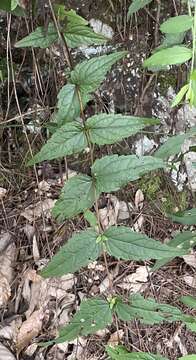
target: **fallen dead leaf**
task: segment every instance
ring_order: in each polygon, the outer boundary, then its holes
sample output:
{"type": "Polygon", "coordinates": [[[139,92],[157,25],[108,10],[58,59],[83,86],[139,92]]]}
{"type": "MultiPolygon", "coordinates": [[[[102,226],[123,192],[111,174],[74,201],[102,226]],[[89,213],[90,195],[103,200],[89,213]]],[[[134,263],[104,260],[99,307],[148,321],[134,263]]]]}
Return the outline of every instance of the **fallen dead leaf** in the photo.
{"type": "Polygon", "coordinates": [[[196,253],[192,252],[194,253],[187,255],[183,256],[183,258],[186,264],[188,264],[188,265],[193,267],[196,268],[196,253]]]}
{"type": "Polygon", "coordinates": [[[40,259],[40,255],[37,242],[36,235],[34,235],[33,238],[33,257],[35,261],[36,261],[40,259]]]}
{"type": "Polygon", "coordinates": [[[1,200],[6,196],[7,190],[4,188],[0,187],[0,200],[1,200]]]}
{"type": "Polygon", "coordinates": [[[44,314],[43,310],[38,310],[31,314],[31,315],[27,320],[23,322],[21,327],[17,336],[16,346],[18,354],[27,346],[28,346],[33,339],[39,334],[42,328],[42,323],[44,318],[44,314]]]}
{"type": "Polygon", "coordinates": [[[43,193],[44,192],[48,192],[50,188],[51,185],[47,182],[47,181],[43,180],[38,184],[38,187],[39,191],[43,193]]]}
{"type": "Polygon", "coordinates": [[[4,251],[11,242],[12,241],[12,237],[10,233],[6,232],[5,232],[1,234],[0,237],[0,254],[4,251]]]}
{"type": "Polygon", "coordinates": [[[24,232],[27,237],[27,238],[30,242],[32,240],[35,233],[35,227],[29,224],[26,224],[23,229],[24,232]]]}
{"type": "Polygon", "coordinates": [[[15,357],[4,345],[0,343],[0,359],[5,360],[13,360],[17,359],[15,357]]]}
{"type": "Polygon", "coordinates": [[[124,220],[129,219],[130,215],[131,211],[132,213],[133,208],[133,204],[129,202],[129,203],[124,202],[126,201],[121,201],[120,200],[119,205],[118,220],[124,220]]]}
{"type": "Polygon", "coordinates": [[[148,281],[149,271],[151,270],[147,267],[145,266],[141,266],[137,268],[136,272],[125,277],[121,283],[116,285],[119,285],[117,286],[132,293],[136,293],[143,290],[146,285],[148,281]]]}
{"type": "Polygon", "coordinates": [[[140,215],[138,219],[136,221],[133,226],[133,230],[137,232],[140,232],[142,228],[144,222],[144,218],[143,215],[140,215]]]}
{"type": "Polygon", "coordinates": [[[15,260],[16,248],[15,244],[13,243],[9,245],[8,246],[4,252],[0,255],[0,306],[5,306],[7,303],[11,295],[11,291],[10,284],[13,278],[13,264],[15,260]]]}
{"type": "Polygon", "coordinates": [[[143,209],[144,199],[144,195],[141,189],[138,189],[135,195],[135,206],[137,210],[141,211],[142,207],[143,209]]]}
{"type": "Polygon", "coordinates": [[[108,195],[108,203],[107,207],[103,208],[99,210],[99,218],[102,226],[105,231],[108,227],[118,224],[117,223],[117,221],[119,209],[119,201],[116,196],[112,195],[108,195]]]}
{"type": "Polygon", "coordinates": [[[113,347],[118,346],[122,339],[123,339],[124,335],[124,330],[122,329],[118,331],[117,331],[112,334],[111,335],[107,343],[107,345],[109,345],[113,347]]]}
{"type": "Polygon", "coordinates": [[[68,174],[68,179],[69,179],[77,175],[77,172],[73,170],[69,169],[67,171],[67,174],[65,173],[63,173],[62,179],[60,177],[58,180],[58,184],[61,184],[62,182],[63,179],[63,183],[64,182],[67,180],[67,176],[68,174]]]}
{"type": "Polygon", "coordinates": [[[186,284],[191,287],[196,288],[196,277],[190,276],[186,275],[188,276],[184,276],[183,278],[186,284]]]}
{"type": "MultiPolygon", "coordinates": [[[[108,290],[108,289],[110,285],[110,280],[108,276],[107,275],[101,283],[100,283],[99,287],[100,293],[103,293],[108,290]]],[[[119,269],[118,265],[111,271],[110,272],[110,277],[112,281],[113,281],[118,274],[119,269]]]]}
{"type": "Polygon", "coordinates": [[[42,214],[48,218],[52,217],[51,216],[51,209],[53,208],[56,201],[57,200],[50,199],[46,199],[43,201],[39,201],[37,204],[28,206],[21,214],[21,216],[22,216],[28,220],[30,222],[32,222],[38,218],[41,217],[42,214]]]}

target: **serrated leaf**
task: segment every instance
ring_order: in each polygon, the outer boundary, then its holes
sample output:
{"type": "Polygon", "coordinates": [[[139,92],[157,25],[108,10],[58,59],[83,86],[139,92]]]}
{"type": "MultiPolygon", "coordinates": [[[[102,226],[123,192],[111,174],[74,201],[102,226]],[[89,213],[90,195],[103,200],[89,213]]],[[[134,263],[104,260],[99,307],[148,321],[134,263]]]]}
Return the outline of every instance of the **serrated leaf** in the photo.
{"type": "Polygon", "coordinates": [[[127,16],[128,20],[132,14],[133,15],[136,12],[143,8],[147,5],[151,3],[153,1],[151,0],[133,0],[131,5],[129,7],[127,16]]]}
{"type": "Polygon", "coordinates": [[[192,51],[186,47],[184,46],[179,46],[177,45],[172,47],[164,49],[163,49],[155,53],[147,59],[144,61],[143,66],[146,67],[156,67],[161,66],[174,65],[181,64],[191,59],[192,55],[192,51]]]}
{"type": "Polygon", "coordinates": [[[82,94],[81,95],[81,100],[82,104],[80,104],[80,101],[77,89],[75,85],[73,84],[66,84],[66,85],[62,87],[58,94],[58,101],[57,105],[58,111],[57,113],[58,123],[59,124],[63,125],[63,123],[74,120],[75,119],[80,116],[81,106],[82,106],[83,110],[86,104],[90,99],[91,98],[82,94]]]}
{"type": "Polygon", "coordinates": [[[68,273],[73,273],[83,267],[87,265],[91,262],[96,260],[99,256],[101,251],[100,245],[96,241],[97,237],[97,233],[91,229],[88,229],[72,236],[64,246],[60,248],[56,255],[52,258],[48,265],[41,271],[41,276],[46,278],[48,277],[61,276],[68,273]]]}
{"type": "Polygon", "coordinates": [[[53,341],[56,343],[59,343],[72,340],[79,336],[86,336],[94,333],[104,328],[112,323],[112,313],[108,302],[100,298],[93,298],[95,299],[86,300],[82,301],[79,311],[75,314],[70,322],[70,324],[61,329],[59,333],[59,337],[53,341]]]}
{"type": "Polygon", "coordinates": [[[120,156],[116,155],[109,155],[95,161],[92,167],[92,173],[96,181],[96,188],[98,192],[108,192],[115,191],[126,185],[130,181],[136,180],[142,176],[150,171],[162,168],[166,167],[165,166],[164,162],[160,159],[150,156],[144,156],[139,158],[135,155],[120,156]]]}
{"type": "Polygon", "coordinates": [[[83,93],[87,93],[95,91],[101,83],[105,78],[106,74],[110,69],[116,62],[124,57],[127,53],[126,51],[123,51],[101,56],[82,62],[78,64],[75,68],[71,73],[71,82],[79,87],[80,91],[83,93]]]}
{"type": "Polygon", "coordinates": [[[158,259],[167,258],[173,254],[174,257],[179,256],[186,253],[182,250],[172,248],[155,240],[150,238],[144,234],[132,231],[130,228],[123,226],[118,227],[110,227],[104,234],[107,238],[105,245],[106,251],[112,256],[118,259],[144,260],[151,259],[158,259]]]}
{"type": "Polygon", "coordinates": [[[106,350],[111,359],[116,360],[166,360],[168,359],[161,357],[163,356],[153,354],[151,353],[137,352],[133,352],[129,353],[123,346],[118,346],[114,348],[113,348],[107,345],[106,350]]]}
{"type": "Polygon", "coordinates": [[[53,43],[57,41],[58,37],[58,35],[53,23],[49,23],[48,28],[47,30],[42,27],[37,27],[34,32],[30,33],[30,34],[19,41],[15,44],[15,47],[19,48],[26,47],[31,47],[35,48],[39,47],[42,48],[46,48],[53,44],[53,43]]]}
{"type": "Polygon", "coordinates": [[[63,5],[58,4],[54,4],[53,8],[54,8],[55,13],[57,16],[59,20],[64,20],[66,17],[67,22],[71,23],[72,24],[84,25],[88,25],[88,22],[82,17],[77,14],[75,10],[72,9],[68,11],[65,10],[65,6],[63,5]]]}
{"type": "MultiPolygon", "coordinates": [[[[168,242],[167,245],[172,247],[175,248],[182,249],[186,251],[188,254],[188,251],[192,249],[196,243],[196,233],[189,231],[185,231],[181,233],[180,233],[175,237],[168,242]]],[[[155,265],[153,266],[151,270],[153,271],[157,270],[172,260],[173,260],[174,257],[170,256],[172,257],[166,258],[156,261],[155,265]]]]}
{"type": "Polygon", "coordinates": [[[153,154],[157,157],[162,159],[166,159],[172,155],[175,155],[181,152],[181,148],[185,140],[186,139],[196,134],[196,127],[192,127],[188,132],[184,134],[179,134],[171,137],[153,154]]]}
{"type": "Polygon", "coordinates": [[[16,0],[1,0],[0,3],[0,10],[5,10],[3,11],[11,12],[15,15],[18,16],[24,16],[25,14],[24,8],[23,10],[18,4],[17,5],[16,7],[15,4],[19,2],[16,0]]]}
{"type": "Polygon", "coordinates": [[[191,308],[196,309],[196,297],[190,296],[182,296],[180,299],[181,302],[191,308]]]}
{"type": "Polygon", "coordinates": [[[99,114],[93,116],[87,120],[86,125],[87,130],[88,128],[90,138],[93,143],[100,145],[111,144],[121,140],[125,138],[135,134],[139,131],[148,126],[159,124],[159,120],[157,119],[143,118],[131,116],[124,116],[120,114],[99,114]]]}
{"type": "Polygon", "coordinates": [[[162,304],[156,303],[154,299],[150,298],[146,299],[139,294],[133,294],[129,299],[129,304],[121,302],[123,301],[118,301],[115,308],[117,315],[121,320],[126,321],[136,319],[140,320],[143,324],[157,324],[161,323],[165,321],[169,322],[178,321],[184,319],[184,314],[177,308],[173,306],[166,304],[162,304]]]}
{"type": "Polygon", "coordinates": [[[15,10],[15,9],[19,4],[18,0],[11,0],[11,11],[15,10]]]}
{"type": "Polygon", "coordinates": [[[184,211],[185,212],[178,212],[174,214],[170,214],[168,215],[171,219],[173,221],[179,223],[183,225],[195,225],[196,223],[196,208],[192,208],[192,209],[184,211]]]}
{"type": "Polygon", "coordinates": [[[174,107],[178,105],[181,101],[187,92],[189,88],[189,84],[187,84],[183,86],[175,97],[173,101],[172,102],[171,107],[174,107]]]}
{"type": "Polygon", "coordinates": [[[72,48],[78,47],[84,45],[101,44],[105,43],[108,39],[104,36],[101,34],[95,32],[89,27],[83,25],[77,24],[68,24],[64,33],[64,36],[68,46],[72,48]]]}
{"type": "Polygon", "coordinates": [[[163,23],[160,26],[160,30],[164,33],[181,33],[191,29],[191,28],[193,24],[193,17],[188,15],[178,15],[180,16],[171,17],[163,23]]]}
{"type": "Polygon", "coordinates": [[[57,221],[62,221],[67,218],[70,218],[78,214],[84,210],[92,206],[95,199],[94,188],[92,178],[86,175],[81,174],[73,177],[66,182],[63,188],[59,198],[56,203],[52,211],[53,215],[59,220],[57,221]]]}
{"type": "Polygon", "coordinates": [[[87,209],[84,213],[84,217],[87,222],[88,220],[88,224],[89,223],[91,227],[96,229],[98,226],[98,222],[97,218],[93,212],[88,209],[88,211],[87,209]]]}
{"type": "Polygon", "coordinates": [[[80,124],[76,122],[71,122],[64,125],[58,129],[41,149],[40,152],[35,155],[31,161],[30,159],[29,165],[46,160],[50,160],[55,159],[80,152],[88,146],[87,142],[86,137],[84,133],[83,128],[80,124]]]}

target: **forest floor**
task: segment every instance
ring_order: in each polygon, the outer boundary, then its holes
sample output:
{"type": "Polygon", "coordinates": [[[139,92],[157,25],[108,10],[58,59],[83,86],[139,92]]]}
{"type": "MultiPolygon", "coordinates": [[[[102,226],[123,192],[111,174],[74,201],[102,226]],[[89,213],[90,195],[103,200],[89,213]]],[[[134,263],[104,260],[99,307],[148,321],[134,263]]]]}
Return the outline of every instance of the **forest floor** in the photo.
{"type": "MultiPolygon", "coordinates": [[[[49,135],[45,125],[49,121],[55,106],[58,92],[65,82],[66,65],[60,45],[52,46],[50,50],[42,49],[16,49],[14,43],[28,33],[27,28],[35,28],[42,16],[49,17],[47,10],[45,14],[38,14],[36,18],[23,19],[0,12],[0,69],[3,74],[0,85],[0,257],[0,292],[1,311],[0,342],[10,349],[14,357],[25,360],[62,359],[92,360],[107,359],[104,349],[105,344],[124,344],[128,350],[158,353],[172,360],[187,354],[196,353],[196,336],[180,323],[145,326],[138,321],[126,322],[117,322],[107,329],[87,338],[80,338],[77,342],[65,343],[44,348],[39,347],[38,342],[56,337],[58,327],[66,323],[85,297],[107,293],[108,283],[107,272],[102,258],[76,274],[50,280],[42,280],[37,273],[57,250],[74,232],[85,228],[87,224],[82,214],[59,225],[50,213],[62,187],[62,182],[68,172],[69,176],[88,170],[89,154],[69,158],[67,163],[56,161],[42,163],[34,168],[26,166],[27,162],[41,147],[49,135]],[[5,273],[9,280],[10,285],[4,283],[5,273]],[[15,341],[19,341],[18,350],[15,341]],[[13,80],[12,69],[15,75],[13,80]]],[[[109,53],[119,49],[127,49],[129,53],[123,62],[114,66],[96,95],[97,103],[89,102],[86,112],[89,116],[95,113],[95,108],[105,111],[160,118],[162,124],[118,144],[97,149],[97,156],[114,152],[121,154],[151,154],[170,135],[185,131],[188,122],[196,126],[196,111],[185,104],[174,110],[169,104],[188,75],[186,65],[164,72],[151,73],[142,68],[142,62],[160,42],[159,24],[167,17],[184,12],[179,1],[166,1],[161,5],[153,5],[139,12],[130,25],[126,19],[129,1],[71,0],[66,2],[69,9],[74,9],[94,27],[104,26],[113,39],[108,45],[74,49],[72,55],[75,62],[99,54],[109,53]]],[[[103,226],[123,224],[141,231],[151,237],[166,243],[171,237],[184,229],[194,229],[173,223],[165,216],[167,212],[182,210],[195,206],[195,182],[196,174],[190,166],[190,158],[185,161],[178,155],[176,168],[167,173],[160,171],[128,185],[124,190],[110,195],[104,194],[99,202],[100,215],[103,226]],[[143,205],[138,208],[138,197],[143,205]]],[[[181,304],[178,299],[183,295],[196,295],[196,258],[194,252],[191,259],[177,258],[155,272],[149,274],[149,267],[154,262],[119,261],[108,257],[108,266],[113,278],[115,293],[140,291],[144,296],[152,296],[159,302],[176,306],[193,315],[193,311],[181,304]],[[133,274],[131,290],[126,283],[126,278],[133,274]]]]}

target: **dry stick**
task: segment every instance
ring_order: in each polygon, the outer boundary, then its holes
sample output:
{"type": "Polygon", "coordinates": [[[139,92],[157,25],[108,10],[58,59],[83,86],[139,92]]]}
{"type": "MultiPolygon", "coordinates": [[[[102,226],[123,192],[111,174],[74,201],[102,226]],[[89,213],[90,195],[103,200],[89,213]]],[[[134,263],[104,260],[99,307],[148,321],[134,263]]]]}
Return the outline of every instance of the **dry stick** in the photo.
{"type": "MultiPolygon", "coordinates": [[[[11,19],[12,15],[10,13],[8,20],[8,40],[9,50],[10,64],[12,79],[14,91],[15,98],[17,106],[21,121],[23,129],[30,153],[32,158],[33,158],[33,154],[31,146],[27,133],[25,125],[18,98],[16,86],[15,74],[13,65],[13,61],[12,54],[10,37],[11,19]]],[[[39,181],[36,167],[34,164],[34,171],[36,179],[37,186],[39,185],[39,181]]],[[[48,239],[46,231],[45,233],[46,241],[48,249],[50,255],[51,257],[51,254],[48,239]]],[[[45,226],[45,220],[43,214],[43,208],[42,211],[42,218],[44,226],[45,226]]],[[[39,193],[40,203],[42,202],[41,197],[39,193]]]]}
{"type": "Polygon", "coordinates": [[[161,7],[161,1],[159,0],[157,0],[157,10],[156,17],[155,32],[155,36],[154,34],[155,40],[155,46],[156,48],[158,44],[158,40],[159,26],[160,15],[161,7]]]}
{"type": "MultiPolygon", "coordinates": [[[[71,71],[72,69],[73,71],[73,65],[72,60],[67,44],[66,40],[63,33],[59,30],[59,25],[55,15],[51,0],[48,0],[52,15],[53,19],[59,38],[63,43],[63,50],[64,56],[68,65],[71,71]]],[[[99,233],[101,234],[102,233],[102,229],[99,215],[99,211],[97,198],[96,189],[94,185],[95,208],[96,214],[96,215],[98,222],[99,233]]],[[[113,287],[111,274],[110,274],[107,261],[106,253],[103,247],[103,255],[107,273],[109,281],[109,287],[112,294],[112,291],[113,287]]],[[[84,111],[81,94],[80,90],[77,87],[77,92],[79,100],[80,105],[81,119],[82,117],[83,126],[85,123],[85,118],[84,111]]],[[[94,161],[93,156],[93,147],[88,135],[85,133],[86,137],[89,149],[90,149],[91,162],[91,166],[92,166],[94,161]]]]}

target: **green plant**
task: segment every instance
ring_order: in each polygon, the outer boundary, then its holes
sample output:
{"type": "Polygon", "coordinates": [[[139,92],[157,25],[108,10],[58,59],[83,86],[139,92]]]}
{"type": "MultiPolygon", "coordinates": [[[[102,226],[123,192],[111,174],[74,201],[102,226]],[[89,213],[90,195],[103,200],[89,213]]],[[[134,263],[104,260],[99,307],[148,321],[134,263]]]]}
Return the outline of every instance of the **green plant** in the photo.
{"type": "MultiPolygon", "coordinates": [[[[148,237],[144,234],[135,232],[124,226],[113,226],[103,231],[99,218],[98,199],[101,194],[116,191],[130,182],[141,178],[143,175],[158,169],[164,169],[168,166],[166,160],[169,154],[176,149],[178,142],[173,145],[172,150],[159,149],[154,156],[150,156],[122,155],[114,154],[95,159],[94,147],[113,144],[127,137],[135,134],[148,126],[159,123],[158,119],[141,118],[136,116],[100,113],[86,119],[85,108],[87,103],[104,79],[107,72],[111,69],[112,65],[127,55],[127,51],[121,51],[84,61],[73,67],[69,47],[76,47],[83,44],[100,43],[107,41],[102,35],[94,33],[88,26],[87,22],[72,10],[66,11],[61,7],[55,7],[56,15],[59,22],[50,23],[46,32],[40,27],[17,43],[16,47],[38,47],[45,48],[57,41],[61,41],[64,47],[66,60],[70,69],[67,84],[59,91],[55,120],[56,128],[49,140],[33,158],[28,165],[32,165],[45,160],[57,159],[83,152],[87,147],[90,153],[90,163],[91,171],[90,175],[80,174],[66,181],[59,198],[54,206],[53,215],[60,221],[74,217],[83,212],[86,219],[90,224],[89,228],[73,235],[41,272],[42,277],[54,277],[79,270],[101,256],[103,256],[107,269],[107,254],[117,259],[132,260],[167,260],[187,253],[187,248],[166,245],[148,237]]],[[[93,298],[81,302],[80,310],[76,312],[69,324],[59,331],[59,337],[47,343],[48,344],[69,341],[79,336],[91,334],[111,324],[114,315],[123,321],[137,319],[146,324],[157,324],[166,321],[181,321],[189,327],[196,323],[193,317],[183,314],[178,308],[164,304],[158,304],[152,298],[146,299],[138,294],[126,299],[116,296],[113,292],[112,284],[110,284],[110,295],[106,298],[93,298]]],[[[184,54],[185,59],[191,52],[187,49],[184,54]]],[[[189,242],[193,235],[189,234],[189,242]]],[[[191,136],[192,132],[185,134],[191,136]]]]}
{"type": "MultiPolygon", "coordinates": [[[[154,70],[167,69],[171,65],[175,65],[182,64],[190,60],[191,60],[190,72],[188,81],[180,90],[176,96],[172,103],[172,107],[176,106],[181,102],[186,94],[186,100],[190,102],[191,105],[196,106],[196,78],[195,57],[196,51],[195,47],[196,39],[196,4],[189,0],[187,0],[188,14],[171,17],[161,24],[160,29],[165,37],[161,45],[155,49],[153,54],[149,58],[144,61],[144,67],[154,70]],[[192,48],[182,45],[186,34],[186,33],[192,29],[192,48]]],[[[144,3],[141,1],[135,1],[138,3],[144,3]]],[[[143,2],[148,3],[150,2],[143,2]]]]}

